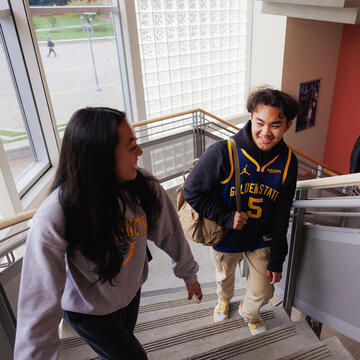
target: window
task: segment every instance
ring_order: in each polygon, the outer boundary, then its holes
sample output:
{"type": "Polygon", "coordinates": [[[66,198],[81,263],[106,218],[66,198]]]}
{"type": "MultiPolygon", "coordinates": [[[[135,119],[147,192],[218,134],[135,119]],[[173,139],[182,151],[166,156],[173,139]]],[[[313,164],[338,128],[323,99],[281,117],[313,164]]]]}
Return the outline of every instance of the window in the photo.
{"type": "Polygon", "coordinates": [[[222,118],[239,115],[245,111],[245,96],[248,87],[246,73],[248,62],[248,1],[244,0],[135,0],[137,20],[147,119],[200,107],[222,118]]]}
{"type": "MultiPolygon", "coordinates": [[[[49,91],[58,129],[61,136],[73,112],[87,106],[101,106],[112,107],[124,111],[125,106],[118,55],[119,47],[115,34],[119,23],[117,9],[110,6],[103,6],[104,2],[101,2],[102,7],[97,5],[78,8],[74,6],[50,7],[36,8],[31,6],[32,19],[40,51],[41,58],[45,72],[49,91]]],[[[66,4],[77,4],[71,1],[66,4]]],[[[29,3],[35,4],[36,0],[29,3]]]]}
{"type": "MultiPolygon", "coordinates": [[[[0,108],[0,138],[4,148],[12,174],[15,179],[19,177],[26,169],[34,163],[34,157],[24,123],[21,109],[19,105],[17,94],[15,90],[12,77],[11,72],[6,55],[7,51],[2,40],[3,36],[0,36],[0,68],[1,80],[0,95],[2,105],[0,108]]],[[[1,28],[0,31],[2,35],[1,28]]]]}
{"type": "Polygon", "coordinates": [[[21,197],[30,187],[50,166],[49,159],[40,124],[38,115],[19,43],[12,18],[10,13],[2,10],[0,15],[0,43],[1,95],[2,100],[0,110],[0,136],[3,147],[0,151],[4,151],[19,194],[21,197]]]}

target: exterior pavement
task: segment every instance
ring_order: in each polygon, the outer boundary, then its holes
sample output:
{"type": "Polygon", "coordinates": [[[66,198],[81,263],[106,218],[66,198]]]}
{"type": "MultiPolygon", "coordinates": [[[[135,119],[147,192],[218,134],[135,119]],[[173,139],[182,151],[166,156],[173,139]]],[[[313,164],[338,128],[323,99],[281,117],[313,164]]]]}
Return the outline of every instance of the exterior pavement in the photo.
{"type": "MultiPolygon", "coordinates": [[[[39,44],[41,56],[55,113],[57,123],[61,124],[67,122],[72,114],[79,108],[87,106],[106,106],[113,107],[123,110],[124,106],[117,51],[114,38],[110,39],[96,39],[92,41],[95,64],[99,85],[102,91],[96,91],[95,77],[90,48],[88,40],[64,41],[55,42],[55,50],[58,56],[51,55],[47,58],[48,49],[45,43],[39,44]]],[[[23,130],[24,128],[15,91],[11,79],[9,71],[0,71],[0,96],[1,100],[0,105],[0,129],[23,130]]],[[[2,46],[0,44],[0,69],[8,69],[2,46]]]]}
{"type": "MultiPolygon", "coordinates": [[[[96,71],[99,87],[102,91],[97,91],[92,58],[88,39],[72,41],[55,41],[55,50],[58,56],[51,55],[47,58],[48,50],[46,43],[39,43],[41,58],[46,76],[57,124],[67,123],[74,112],[80,108],[88,106],[98,106],[113,107],[124,111],[124,105],[117,50],[114,38],[109,39],[98,39],[92,40],[92,44],[96,71]]],[[[0,81],[1,85],[0,90],[0,129],[19,131],[24,131],[25,129],[21,112],[2,44],[0,44],[0,81]]],[[[33,162],[32,156],[28,157],[28,150],[23,157],[8,162],[15,178],[33,162]]],[[[24,141],[4,144],[5,150],[13,149],[17,145],[22,146],[26,145],[24,141]]]]}

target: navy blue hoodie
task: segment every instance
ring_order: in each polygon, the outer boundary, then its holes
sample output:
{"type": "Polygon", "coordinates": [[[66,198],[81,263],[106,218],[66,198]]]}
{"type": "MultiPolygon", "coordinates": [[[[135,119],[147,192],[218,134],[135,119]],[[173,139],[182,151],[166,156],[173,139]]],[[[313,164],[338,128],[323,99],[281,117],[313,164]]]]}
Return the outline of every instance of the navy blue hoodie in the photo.
{"type": "MultiPolygon", "coordinates": [[[[220,181],[227,178],[230,173],[230,166],[227,140],[222,140],[217,142],[209,147],[196,164],[189,174],[184,185],[184,196],[186,200],[200,215],[212,220],[230,230],[233,226],[235,210],[229,209],[221,194],[221,186],[220,181]]],[[[270,231],[272,236],[272,242],[268,266],[268,270],[275,272],[282,272],[282,265],[287,254],[288,249],[286,237],[291,206],[296,186],[297,176],[297,160],[294,154],[292,154],[286,178],[280,190],[275,202],[271,217],[272,230],[270,231]]],[[[252,139],[251,132],[251,122],[249,121],[233,138],[238,146],[243,149],[262,166],[266,164],[278,154],[287,151],[287,147],[283,139],[268,152],[261,151],[255,144],[252,139]]],[[[253,248],[252,250],[264,246],[264,245],[253,248]]]]}

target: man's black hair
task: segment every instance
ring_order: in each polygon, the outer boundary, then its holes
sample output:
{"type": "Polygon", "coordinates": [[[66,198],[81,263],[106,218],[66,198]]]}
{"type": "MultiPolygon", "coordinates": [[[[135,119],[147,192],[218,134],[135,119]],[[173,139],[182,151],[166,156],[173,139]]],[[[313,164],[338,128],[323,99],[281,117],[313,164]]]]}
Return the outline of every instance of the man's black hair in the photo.
{"type": "Polygon", "coordinates": [[[263,104],[267,106],[275,107],[280,109],[282,114],[284,115],[288,122],[294,119],[298,112],[298,102],[291,96],[286,93],[279,90],[276,90],[270,87],[263,87],[253,90],[249,95],[247,101],[247,108],[248,112],[252,114],[256,109],[259,104],[263,104]]]}

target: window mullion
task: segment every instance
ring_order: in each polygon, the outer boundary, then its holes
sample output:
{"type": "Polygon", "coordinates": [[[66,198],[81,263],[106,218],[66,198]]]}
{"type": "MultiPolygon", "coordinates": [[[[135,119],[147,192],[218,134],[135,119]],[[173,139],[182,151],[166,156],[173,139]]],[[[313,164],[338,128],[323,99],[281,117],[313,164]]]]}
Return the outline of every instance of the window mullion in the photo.
{"type": "Polygon", "coordinates": [[[34,156],[37,161],[45,161],[48,159],[45,146],[42,140],[38,141],[36,147],[34,144],[34,139],[33,138],[40,129],[37,125],[37,123],[26,120],[29,118],[37,118],[36,109],[31,98],[27,95],[31,94],[31,89],[27,79],[27,75],[25,70],[25,66],[22,60],[22,55],[20,50],[16,44],[18,43],[16,34],[13,28],[11,19],[7,18],[2,20],[1,32],[4,36],[3,37],[4,50],[7,58],[11,77],[12,77],[16,94],[17,94],[19,106],[21,110],[23,118],[25,119],[24,124],[27,131],[29,143],[33,149],[34,156]]]}
{"type": "Polygon", "coordinates": [[[135,122],[145,120],[146,116],[144,91],[140,55],[139,43],[138,38],[136,16],[135,5],[133,0],[127,0],[123,1],[118,1],[120,10],[121,20],[124,51],[126,57],[126,61],[130,96],[132,105],[133,121],[135,122]]]}
{"type": "Polygon", "coordinates": [[[37,42],[33,39],[31,26],[28,21],[24,22],[27,17],[26,10],[30,13],[28,7],[27,2],[23,3],[17,0],[8,0],[11,4],[15,23],[22,52],[22,57],[25,63],[24,66],[29,83],[31,97],[31,101],[34,101],[36,105],[34,107],[41,129],[35,135],[37,139],[33,138],[35,145],[37,140],[41,141],[45,140],[47,150],[50,162],[53,164],[57,163],[59,152],[59,139],[55,123],[51,114],[53,114],[51,100],[48,91],[46,79],[40,62],[38,61],[39,53],[37,42]]]}

